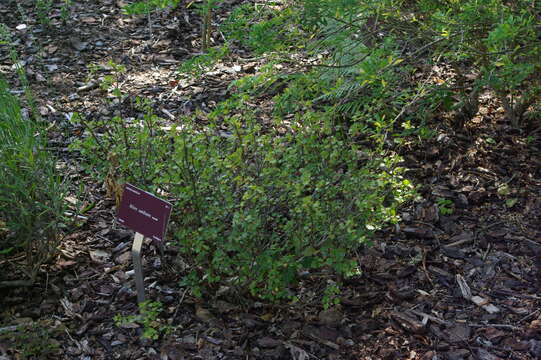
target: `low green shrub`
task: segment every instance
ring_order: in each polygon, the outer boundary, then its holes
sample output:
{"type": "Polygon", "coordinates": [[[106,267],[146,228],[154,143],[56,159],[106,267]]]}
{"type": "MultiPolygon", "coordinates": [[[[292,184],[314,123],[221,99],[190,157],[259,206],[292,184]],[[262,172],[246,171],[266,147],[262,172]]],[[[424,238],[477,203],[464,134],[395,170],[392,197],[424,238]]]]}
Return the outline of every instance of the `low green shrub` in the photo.
{"type": "Polygon", "coordinates": [[[71,10],[72,4],[72,0],[63,0],[63,2],[60,9],[60,17],[64,26],[67,25],[67,24],[70,19],[72,14],[71,10]]]}
{"type": "Polygon", "coordinates": [[[16,353],[16,359],[57,359],[60,355],[62,351],[59,343],[54,337],[63,335],[62,325],[58,326],[48,320],[17,326],[12,330],[5,331],[0,333],[0,340],[4,346],[7,346],[7,350],[11,350],[16,353]]]}
{"type": "Polygon", "coordinates": [[[229,16],[220,27],[228,41],[237,40],[244,46],[257,54],[276,51],[283,51],[295,46],[299,43],[299,39],[303,37],[301,29],[297,24],[299,19],[295,10],[289,7],[282,8],[279,10],[271,8],[271,4],[264,6],[256,4],[244,4],[235,8],[229,16]]]}
{"type": "Polygon", "coordinates": [[[401,169],[395,165],[399,159],[396,155],[373,153],[368,159],[349,138],[334,133],[327,113],[309,112],[296,117],[289,129],[283,135],[279,130],[263,129],[255,114],[246,104],[249,95],[238,95],[219,105],[216,110],[206,116],[206,122],[185,117],[181,124],[167,132],[154,131],[152,141],[148,127],[114,126],[116,137],[105,143],[106,133],[87,137],[83,145],[87,154],[92,153],[98,138],[102,146],[109,143],[114,151],[122,151],[119,166],[127,180],[143,185],[148,189],[164,189],[175,201],[170,232],[180,245],[182,257],[192,266],[183,283],[190,285],[195,295],[201,295],[217,286],[226,285],[242,294],[272,300],[293,296],[292,287],[300,270],[328,268],[343,276],[355,273],[357,264],[350,256],[351,252],[369,240],[372,232],[389,222],[396,221],[396,206],[411,195],[411,184],[401,177],[401,169]],[[137,161],[130,153],[147,155],[146,164],[154,164],[151,172],[133,174],[137,161]],[[151,152],[145,149],[149,141],[153,147],[151,152]]]}
{"type": "Polygon", "coordinates": [[[154,115],[149,104],[139,98],[136,101],[136,108],[144,112],[140,119],[124,119],[119,116],[108,118],[103,117],[92,121],[87,121],[77,113],[70,118],[72,125],[83,126],[86,131],[86,136],[69,144],[71,149],[80,153],[83,157],[82,168],[90,174],[102,181],[106,181],[106,176],[114,172],[126,181],[131,181],[145,187],[150,190],[157,190],[153,185],[157,183],[157,178],[161,168],[167,166],[169,145],[167,140],[168,132],[160,129],[161,119],[154,115]]]}
{"type": "Polygon", "coordinates": [[[225,44],[219,47],[208,48],[206,52],[202,54],[193,56],[180,64],[178,71],[181,73],[189,74],[191,76],[195,78],[201,77],[205,72],[210,70],[213,66],[229,54],[230,52],[228,45],[225,44]]]}
{"type": "Polygon", "coordinates": [[[175,219],[178,225],[176,236],[186,257],[194,260],[190,281],[208,285],[226,283],[238,289],[248,289],[252,295],[273,300],[291,295],[289,287],[294,283],[300,270],[329,268],[346,277],[356,271],[357,262],[348,257],[352,250],[369,241],[371,233],[387,222],[395,220],[395,203],[405,200],[410,184],[400,177],[400,170],[394,166],[396,157],[374,158],[369,161],[362,160],[354,143],[325,131],[324,113],[310,113],[298,118],[299,124],[284,136],[274,132],[264,133],[252,114],[245,113],[243,117],[234,116],[223,120],[219,127],[229,126],[231,137],[211,136],[219,129],[211,124],[207,130],[182,136],[171,158],[178,165],[163,181],[173,184],[172,191],[178,198],[178,206],[184,213],[175,219]]]}
{"type": "Polygon", "coordinates": [[[37,17],[41,25],[47,28],[50,26],[51,20],[50,21],[51,12],[53,5],[53,1],[51,0],[36,0],[35,5],[35,9],[37,17]]]}
{"type": "Polygon", "coordinates": [[[55,250],[59,239],[59,229],[62,223],[65,206],[64,199],[66,188],[56,167],[56,161],[47,147],[46,135],[38,122],[22,116],[18,101],[9,91],[6,82],[0,78],[0,157],[2,161],[0,165],[0,219],[7,229],[7,235],[0,238],[0,251],[4,253],[24,252],[26,256],[24,271],[33,283],[41,264],[47,260],[55,250]]]}

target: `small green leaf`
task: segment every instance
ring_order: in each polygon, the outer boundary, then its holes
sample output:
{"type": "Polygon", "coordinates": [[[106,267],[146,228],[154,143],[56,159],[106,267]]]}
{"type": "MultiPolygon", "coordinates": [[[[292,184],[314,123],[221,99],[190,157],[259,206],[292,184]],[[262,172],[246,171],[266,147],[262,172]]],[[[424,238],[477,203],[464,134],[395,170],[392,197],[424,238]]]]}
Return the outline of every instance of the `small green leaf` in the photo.
{"type": "Polygon", "coordinates": [[[516,198],[510,198],[505,200],[505,203],[508,208],[512,208],[518,201],[518,199],[516,198]]]}
{"type": "Polygon", "coordinates": [[[511,192],[510,188],[509,188],[508,184],[504,184],[500,186],[499,186],[497,190],[497,193],[501,196],[506,196],[510,194],[511,192]]]}

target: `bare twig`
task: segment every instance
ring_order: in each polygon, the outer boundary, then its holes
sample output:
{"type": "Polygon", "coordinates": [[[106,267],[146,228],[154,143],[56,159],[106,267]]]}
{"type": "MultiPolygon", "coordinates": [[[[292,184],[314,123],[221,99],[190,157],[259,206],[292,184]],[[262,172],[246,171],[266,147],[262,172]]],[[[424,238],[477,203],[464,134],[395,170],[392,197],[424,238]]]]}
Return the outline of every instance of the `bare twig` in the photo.
{"type": "Polygon", "coordinates": [[[11,332],[16,330],[21,327],[32,324],[29,321],[28,323],[24,323],[17,325],[9,326],[0,328],[0,334],[4,333],[5,332],[11,332]]]}
{"type": "Polygon", "coordinates": [[[413,313],[424,318],[426,318],[432,321],[441,325],[446,325],[450,323],[447,321],[426,313],[415,310],[409,310],[413,313]]]}
{"type": "Polygon", "coordinates": [[[427,251],[425,250],[423,250],[422,262],[422,266],[423,272],[424,272],[426,277],[429,281],[432,286],[433,287],[434,287],[434,283],[432,279],[431,278],[426,266],[427,251]]]}
{"type": "Polygon", "coordinates": [[[445,247],[456,247],[473,241],[474,240],[474,236],[459,240],[458,240],[452,243],[445,245],[445,247]]]}
{"type": "Polygon", "coordinates": [[[489,327],[498,328],[514,330],[521,330],[521,328],[513,325],[505,324],[479,324],[473,323],[475,324],[468,324],[468,326],[473,327],[480,327],[478,328],[489,327]]]}
{"type": "Polygon", "coordinates": [[[353,62],[353,63],[342,65],[335,65],[319,64],[315,64],[305,65],[308,67],[317,67],[332,68],[336,69],[341,68],[346,68],[354,66],[359,64],[367,58],[372,54],[372,52],[368,52],[363,56],[359,59],[353,62]]]}
{"type": "Polygon", "coordinates": [[[519,324],[526,320],[531,318],[537,314],[541,311],[541,309],[538,309],[533,312],[527,315],[521,319],[517,322],[519,324]]]}
{"type": "Polygon", "coordinates": [[[428,48],[446,39],[445,37],[441,37],[426,44],[412,53],[408,55],[411,58],[427,49],[428,48]]]}

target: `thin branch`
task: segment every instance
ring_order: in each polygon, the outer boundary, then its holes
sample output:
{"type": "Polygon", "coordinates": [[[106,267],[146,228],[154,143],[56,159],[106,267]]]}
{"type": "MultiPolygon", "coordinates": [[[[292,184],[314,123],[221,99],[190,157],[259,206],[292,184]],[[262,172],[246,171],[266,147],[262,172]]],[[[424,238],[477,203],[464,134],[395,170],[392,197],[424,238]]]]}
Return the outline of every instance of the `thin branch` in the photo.
{"type": "Polygon", "coordinates": [[[24,287],[28,287],[33,286],[34,282],[35,281],[31,279],[29,280],[19,280],[5,281],[1,281],[0,284],[0,289],[3,288],[11,288],[24,287]]]}
{"type": "Polygon", "coordinates": [[[410,58],[414,56],[437,43],[442,41],[446,39],[447,38],[443,37],[430,42],[431,43],[426,44],[412,53],[408,55],[410,58]]]}
{"type": "Polygon", "coordinates": [[[338,68],[346,68],[354,66],[359,64],[367,58],[373,53],[369,52],[363,56],[359,59],[355,61],[352,63],[344,65],[335,65],[319,64],[315,64],[305,65],[308,67],[316,67],[333,68],[337,69],[338,68]]]}

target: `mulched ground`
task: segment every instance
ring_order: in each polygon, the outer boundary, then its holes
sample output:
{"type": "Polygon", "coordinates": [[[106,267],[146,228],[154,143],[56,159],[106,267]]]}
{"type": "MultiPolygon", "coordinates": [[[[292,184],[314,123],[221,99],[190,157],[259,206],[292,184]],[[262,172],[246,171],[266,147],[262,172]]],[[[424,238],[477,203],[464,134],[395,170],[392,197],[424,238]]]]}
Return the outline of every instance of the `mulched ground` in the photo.
{"type": "MultiPolygon", "coordinates": [[[[128,71],[121,77],[121,89],[132,99],[138,96],[153,100],[156,114],[171,121],[196,109],[207,110],[226,97],[229,81],[256,72],[265,60],[238,49],[236,54],[196,81],[177,76],[179,62],[198,52],[200,20],[196,12],[185,8],[162,12],[154,18],[153,36],[150,40],[146,19],[121,16],[122,0],[75,1],[71,20],[63,26],[57,10],[50,29],[42,29],[28,0],[0,5],[0,20],[8,26],[37,97],[41,115],[51,123],[52,142],[72,178],[85,184],[88,204],[95,204],[81,224],[63,239],[60,258],[43,268],[39,283],[28,289],[0,290],[0,336],[9,325],[32,322],[47,330],[45,336],[62,350],[51,359],[422,359],[541,359],[541,144],[534,129],[525,134],[509,127],[498,104],[486,93],[478,115],[458,133],[443,119],[434,119],[432,138],[401,148],[409,175],[420,187],[421,200],[401,211],[402,223],[379,233],[373,247],[359,250],[358,258],[363,274],[346,280],[340,307],[322,312],[320,297],[326,274],[307,274],[298,285],[302,304],[237,303],[225,294],[203,303],[190,296],[179,284],[177,249],[171,244],[162,260],[151,244],[147,244],[144,257],[147,297],[165,304],[159,320],[175,329],[154,342],[142,339],[138,325],[115,326],[113,316],[136,314],[136,298],[130,259],[131,233],[114,225],[113,201],[105,196],[104,185],[90,182],[82,175],[66,146],[82,132],[68,122],[68,113],[82,113],[89,121],[102,117],[138,115],[129,102],[106,103],[97,78],[109,73],[108,59],[125,65],[128,71]],[[98,73],[90,73],[89,63],[102,64],[98,73]]],[[[0,339],[0,360],[20,358],[21,346],[15,339],[0,339]]],[[[11,80],[15,90],[22,90],[14,76],[6,46],[0,48],[0,71],[11,80]]],[[[215,15],[215,21],[222,20],[236,3],[225,0],[215,15]]],[[[0,268],[8,274],[16,258],[0,262],[0,268]]],[[[215,31],[212,38],[220,42],[220,34],[215,31]]]]}

